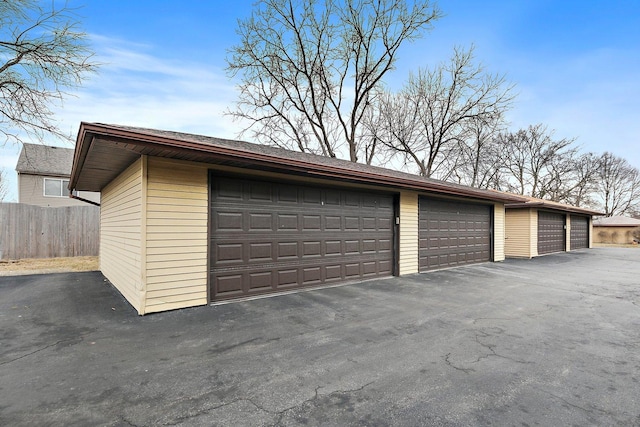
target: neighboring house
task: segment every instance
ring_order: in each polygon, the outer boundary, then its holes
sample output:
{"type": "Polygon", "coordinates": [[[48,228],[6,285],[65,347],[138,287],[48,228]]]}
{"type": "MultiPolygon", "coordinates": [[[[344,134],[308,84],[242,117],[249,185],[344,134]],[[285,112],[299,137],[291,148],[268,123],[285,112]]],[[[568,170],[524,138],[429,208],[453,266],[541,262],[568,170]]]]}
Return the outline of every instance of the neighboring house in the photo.
{"type": "Polygon", "coordinates": [[[530,258],[546,254],[592,247],[592,215],[602,214],[596,211],[575,207],[568,205],[525,196],[523,202],[506,204],[505,226],[505,256],[516,258],[530,258]]]}
{"type": "Polygon", "coordinates": [[[600,218],[593,221],[594,233],[594,243],[625,244],[631,244],[640,240],[640,220],[623,216],[613,216],[611,217],[600,218]]]}
{"type": "Polygon", "coordinates": [[[92,123],[81,123],[69,188],[84,191],[101,191],[101,227],[100,270],[140,314],[358,280],[410,274],[459,265],[504,260],[504,204],[522,201],[519,196],[467,187],[382,168],[261,145],[188,134],[92,123]]]}
{"type": "MultiPolygon", "coordinates": [[[[86,206],[87,202],[75,199],[69,197],[68,183],[73,161],[74,150],[66,148],[24,143],[16,167],[18,178],[18,202],[46,207],[86,206]]],[[[79,192],[77,196],[99,204],[101,194],[93,192],[79,192]]]]}

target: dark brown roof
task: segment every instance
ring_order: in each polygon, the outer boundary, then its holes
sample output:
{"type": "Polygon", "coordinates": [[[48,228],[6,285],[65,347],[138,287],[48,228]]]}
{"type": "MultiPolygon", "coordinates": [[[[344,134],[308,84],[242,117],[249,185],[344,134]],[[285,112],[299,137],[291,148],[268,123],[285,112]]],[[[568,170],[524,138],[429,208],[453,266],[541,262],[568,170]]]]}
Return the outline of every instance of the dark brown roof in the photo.
{"type": "Polygon", "coordinates": [[[537,198],[529,196],[519,196],[527,200],[523,202],[513,203],[509,203],[504,206],[508,209],[519,208],[538,208],[561,211],[572,213],[588,215],[602,215],[601,212],[590,209],[573,206],[561,203],[537,198]]]}
{"type": "Polygon", "coordinates": [[[71,172],[73,161],[74,151],[73,149],[35,144],[24,143],[16,165],[16,171],[19,173],[24,173],[42,175],[65,176],[69,176],[71,172]]]}
{"type": "Polygon", "coordinates": [[[141,155],[146,155],[272,171],[318,178],[324,178],[364,184],[380,185],[398,189],[408,189],[426,192],[503,202],[523,202],[522,197],[506,193],[501,193],[454,184],[397,171],[348,161],[246,142],[169,131],[114,125],[82,122],[80,127],[69,188],[74,190],[99,191],[131,164],[141,155]]]}

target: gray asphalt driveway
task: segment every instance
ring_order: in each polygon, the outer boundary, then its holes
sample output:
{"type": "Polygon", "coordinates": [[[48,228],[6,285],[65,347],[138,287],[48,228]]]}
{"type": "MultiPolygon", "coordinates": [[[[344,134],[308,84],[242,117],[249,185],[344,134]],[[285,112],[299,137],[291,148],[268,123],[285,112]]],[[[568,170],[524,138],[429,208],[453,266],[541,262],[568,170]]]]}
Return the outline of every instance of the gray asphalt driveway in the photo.
{"type": "Polygon", "coordinates": [[[480,265],[212,307],[204,307],[138,317],[98,272],[0,278],[0,425],[183,425],[187,426],[298,425],[530,425],[640,425],[640,250],[606,248],[480,265]]]}

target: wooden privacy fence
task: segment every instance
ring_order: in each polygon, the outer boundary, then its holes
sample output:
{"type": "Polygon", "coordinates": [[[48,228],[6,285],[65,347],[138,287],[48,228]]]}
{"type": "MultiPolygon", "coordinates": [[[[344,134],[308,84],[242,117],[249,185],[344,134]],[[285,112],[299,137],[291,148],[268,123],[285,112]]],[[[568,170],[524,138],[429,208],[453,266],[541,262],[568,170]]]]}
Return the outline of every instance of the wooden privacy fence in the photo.
{"type": "Polygon", "coordinates": [[[0,259],[48,258],[57,257],[90,256],[97,256],[99,251],[99,216],[100,208],[96,206],[52,207],[42,207],[24,204],[10,203],[0,203],[0,259]]]}

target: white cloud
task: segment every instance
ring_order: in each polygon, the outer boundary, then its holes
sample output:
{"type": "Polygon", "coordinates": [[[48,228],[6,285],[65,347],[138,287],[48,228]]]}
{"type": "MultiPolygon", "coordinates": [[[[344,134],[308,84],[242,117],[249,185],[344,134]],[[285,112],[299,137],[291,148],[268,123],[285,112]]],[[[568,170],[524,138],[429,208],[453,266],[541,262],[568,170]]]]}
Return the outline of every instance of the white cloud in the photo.
{"type": "Polygon", "coordinates": [[[60,114],[62,121],[77,126],[80,121],[92,121],[202,133],[222,137],[233,138],[241,128],[223,113],[233,104],[236,98],[234,86],[219,67],[202,62],[165,59],[153,55],[145,45],[129,44],[118,40],[96,37],[96,48],[102,55],[96,59],[104,64],[100,72],[85,87],[77,98],[69,99],[60,114]]]}
{"type": "MultiPolygon", "coordinates": [[[[74,97],[68,97],[60,108],[54,110],[61,129],[75,136],[81,121],[108,123],[188,132],[235,139],[242,126],[223,113],[234,104],[236,97],[234,86],[221,69],[204,61],[186,61],[162,58],[152,52],[152,47],[100,36],[92,36],[94,48],[100,54],[94,59],[102,64],[99,73],[91,77],[74,97]]],[[[0,147],[0,166],[6,170],[11,192],[8,199],[17,201],[17,178],[14,170],[19,152],[19,146],[0,147]]],[[[46,141],[47,144],[69,146],[65,141],[46,141]]]]}

